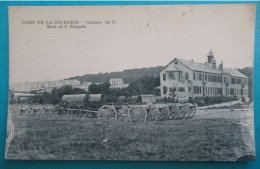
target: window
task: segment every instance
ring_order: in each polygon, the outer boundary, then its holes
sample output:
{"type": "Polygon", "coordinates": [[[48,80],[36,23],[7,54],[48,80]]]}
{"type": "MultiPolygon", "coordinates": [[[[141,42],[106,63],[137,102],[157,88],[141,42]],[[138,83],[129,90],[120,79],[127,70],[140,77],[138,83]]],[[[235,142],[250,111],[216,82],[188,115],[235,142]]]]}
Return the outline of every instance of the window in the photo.
{"type": "Polygon", "coordinates": [[[201,87],[197,86],[194,86],[194,94],[201,94],[201,87]]]}
{"type": "Polygon", "coordinates": [[[163,73],[163,79],[165,82],[166,78],[166,73],[163,73]]]}
{"type": "Polygon", "coordinates": [[[175,64],[177,65],[178,63],[176,60],[175,64]]]}
{"type": "Polygon", "coordinates": [[[185,92],[185,88],[183,87],[179,87],[178,90],[180,92],[185,92]]]}
{"type": "Polygon", "coordinates": [[[168,78],[171,79],[175,80],[175,73],[173,72],[168,72],[168,78]]]}
{"type": "Polygon", "coordinates": [[[195,73],[193,73],[193,80],[195,80],[195,73]]]}
{"type": "Polygon", "coordinates": [[[230,95],[234,95],[234,89],[232,87],[230,90],[230,95]]]}
{"type": "Polygon", "coordinates": [[[165,85],[163,88],[163,94],[166,94],[167,92],[167,87],[165,85]]]}
{"type": "Polygon", "coordinates": [[[207,81],[207,74],[205,74],[205,81],[207,81]]]}
{"type": "Polygon", "coordinates": [[[217,94],[222,94],[222,88],[217,88],[217,94]]]}
{"type": "Polygon", "coordinates": [[[212,82],[213,78],[212,80],[212,75],[209,75],[208,81],[211,82],[212,82]]]}
{"type": "Polygon", "coordinates": [[[201,82],[202,76],[201,78],[201,73],[199,73],[199,79],[201,82]]]}
{"type": "Polygon", "coordinates": [[[188,91],[191,92],[191,87],[188,87],[188,91]]]}
{"type": "Polygon", "coordinates": [[[189,80],[189,75],[186,71],[185,76],[185,80],[189,80]]]}
{"type": "Polygon", "coordinates": [[[176,80],[181,80],[182,74],[180,71],[178,74],[178,79],[176,80]]]}

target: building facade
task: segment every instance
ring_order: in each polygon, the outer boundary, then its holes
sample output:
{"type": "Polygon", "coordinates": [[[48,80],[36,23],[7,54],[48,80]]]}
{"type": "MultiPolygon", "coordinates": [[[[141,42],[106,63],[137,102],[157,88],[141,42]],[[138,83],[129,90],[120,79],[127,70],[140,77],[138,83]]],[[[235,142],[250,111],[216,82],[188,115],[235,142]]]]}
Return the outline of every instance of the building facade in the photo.
{"type": "Polygon", "coordinates": [[[81,86],[79,80],[74,79],[72,80],[68,80],[50,81],[32,82],[21,83],[11,84],[10,85],[9,89],[15,92],[24,92],[41,91],[50,92],[55,88],[59,88],[63,86],[70,85],[73,87],[81,86]]]}
{"type": "Polygon", "coordinates": [[[214,96],[227,96],[248,97],[248,77],[241,73],[235,69],[225,68],[223,66],[223,61],[217,68],[216,61],[211,50],[208,55],[208,59],[206,63],[197,63],[192,60],[185,60],[176,58],[174,59],[160,71],[160,84],[161,97],[171,97],[174,93],[178,98],[185,97],[189,97],[214,96]]]}
{"type": "Polygon", "coordinates": [[[119,89],[125,88],[129,86],[129,84],[126,84],[124,83],[122,78],[112,78],[109,80],[110,88],[121,88],[119,89]]]}

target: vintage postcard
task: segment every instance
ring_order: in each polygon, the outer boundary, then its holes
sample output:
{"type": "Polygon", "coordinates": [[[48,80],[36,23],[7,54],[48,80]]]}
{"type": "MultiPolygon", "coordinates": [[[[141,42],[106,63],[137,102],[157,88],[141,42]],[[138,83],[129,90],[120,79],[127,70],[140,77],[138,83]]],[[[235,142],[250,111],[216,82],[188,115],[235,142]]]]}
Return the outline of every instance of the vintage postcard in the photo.
{"type": "Polygon", "coordinates": [[[9,44],[10,42],[8,123],[7,130],[5,159],[43,160],[103,160],[158,161],[250,161],[255,160],[253,85],[253,66],[256,8],[256,4],[241,4],[237,5],[172,5],[150,6],[60,6],[9,7],[9,44]]]}

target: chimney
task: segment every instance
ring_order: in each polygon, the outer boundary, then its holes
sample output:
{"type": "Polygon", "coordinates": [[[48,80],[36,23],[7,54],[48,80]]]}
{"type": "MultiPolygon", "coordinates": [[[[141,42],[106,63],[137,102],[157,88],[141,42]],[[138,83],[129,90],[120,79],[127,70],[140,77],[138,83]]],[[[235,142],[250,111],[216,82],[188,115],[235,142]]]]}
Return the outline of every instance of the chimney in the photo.
{"type": "Polygon", "coordinates": [[[223,71],[223,61],[221,61],[221,64],[219,66],[219,70],[223,71]]]}
{"type": "Polygon", "coordinates": [[[191,60],[192,64],[194,61],[192,58],[191,60]]]}
{"type": "Polygon", "coordinates": [[[216,62],[214,58],[212,61],[212,68],[216,69],[216,62]]]}
{"type": "Polygon", "coordinates": [[[212,50],[210,50],[207,56],[208,58],[208,63],[212,63],[212,62],[214,58],[212,50]]]}

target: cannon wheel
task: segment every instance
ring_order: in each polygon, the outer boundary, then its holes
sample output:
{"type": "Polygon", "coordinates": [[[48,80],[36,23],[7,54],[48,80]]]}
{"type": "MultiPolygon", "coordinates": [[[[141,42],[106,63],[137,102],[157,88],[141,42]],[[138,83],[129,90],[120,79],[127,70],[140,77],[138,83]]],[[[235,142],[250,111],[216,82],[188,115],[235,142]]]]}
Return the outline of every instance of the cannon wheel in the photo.
{"type": "Polygon", "coordinates": [[[180,109],[178,105],[172,105],[170,108],[170,110],[169,119],[172,120],[177,118],[177,114],[179,114],[180,109]]]}
{"type": "Polygon", "coordinates": [[[178,118],[185,118],[188,114],[189,116],[190,111],[190,107],[186,104],[183,104],[181,107],[181,109],[178,114],[177,113],[178,118]]]}
{"type": "Polygon", "coordinates": [[[129,111],[128,118],[129,116],[129,121],[134,122],[142,122],[146,121],[147,117],[147,112],[145,108],[141,106],[132,106],[129,111]]]}
{"type": "Polygon", "coordinates": [[[191,106],[190,109],[190,113],[188,117],[189,118],[193,117],[194,115],[195,117],[196,111],[196,107],[195,106],[191,106]]]}
{"type": "Polygon", "coordinates": [[[160,112],[158,108],[156,106],[152,105],[153,106],[149,106],[151,107],[147,110],[149,110],[148,113],[148,120],[151,121],[158,121],[159,120],[160,112]]]}
{"type": "Polygon", "coordinates": [[[117,110],[117,118],[123,121],[128,121],[129,119],[129,112],[130,110],[127,106],[123,105],[122,107],[117,110]]]}
{"type": "Polygon", "coordinates": [[[114,107],[115,106],[105,105],[101,107],[98,112],[98,118],[101,119],[117,119],[117,112],[114,107]]]}
{"type": "Polygon", "coordinates": [[[167,120],[169,116],[170,112],[169,108],[167,107],[163,107],[160,112],[159,120],[164,121],[162,120],[167,120]]]}
{"type": "Polygon", "coordinates": [[[76,104],[78,103],[72,103],[74,104],[70,104],[69,107],[68,111],[70,116],[75,117],[79,117],[77,116],[81,114],[81,109],[80,105],[76,104]]]}
{"type": "Polygon", "coordinates": [[[62,115],[65,110],[66,112],[66,109],[62,107],[56,106],[55,107],[53,113],[53,115],[58,116],[58,115],[62,115]]]}
{"type": "Polygon", "coordinates": [[[33,115],[39,116],[37,115],[41,115],[41,113],[42,113],[40,108],[34,108],[32,109],[33,115]]]}

